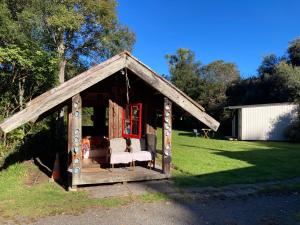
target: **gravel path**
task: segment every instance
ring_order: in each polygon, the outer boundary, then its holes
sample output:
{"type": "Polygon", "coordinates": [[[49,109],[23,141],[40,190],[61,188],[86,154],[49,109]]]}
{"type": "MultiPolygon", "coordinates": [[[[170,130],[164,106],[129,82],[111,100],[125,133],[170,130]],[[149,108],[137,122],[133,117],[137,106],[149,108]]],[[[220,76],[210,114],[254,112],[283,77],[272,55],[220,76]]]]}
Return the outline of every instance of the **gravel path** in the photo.
{"type": "Polygon", "coordinates": [[[75,216],[63,215],[41,219],[34,225],[55,225],[53,224],[71,225],[84,224],[97,225],[101,224],[110,225],[133,225],[137,224],[150,225],[171,225],[194,224],[200,225],[204,224],[223,225],[255,225],[253,224],[269,225],[300,224],[300,218],[295,215],[300,213],[300,196],[297,193],[285,195],[256,195],[243,198],[223,199],[225,200],[215,199],[210,199],[206,201],[202,200],[192,200],[166,201],[150,203],[135,203],[118,208],[108,209],[91,209],[81,215],[75,216]]]}

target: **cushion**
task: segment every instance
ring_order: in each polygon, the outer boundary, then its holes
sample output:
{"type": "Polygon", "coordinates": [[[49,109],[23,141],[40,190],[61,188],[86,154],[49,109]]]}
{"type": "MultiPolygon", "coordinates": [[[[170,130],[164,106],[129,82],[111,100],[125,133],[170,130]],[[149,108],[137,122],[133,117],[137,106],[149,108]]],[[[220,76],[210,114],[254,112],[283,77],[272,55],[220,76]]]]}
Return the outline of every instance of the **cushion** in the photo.
{"type": "Polygon", "coordinates": [[[132,157],[132,153],[124,152],[115,152],[115,153],[113,152],[110,157],[110,163],[113,164],[124,163],[128,163],[132,162],[133,158],[132,157]]]}
{"type": "Polygon", "coordinates": [[[138,152],[134,152],[130,154],[132,154],[133,161],[148,161],[152,160],[152,156],[150,152],[146,151],[142,151],[138,152]]]}
{"type": "Polygon", "coordinates": [[[126,140],[123,138],[114,138],[110,140],[110,146],[112,153],[117,152],[125,152],[126,148],[126,140]]]}
{"type": "Polygon", "coordinates": [[[131,141],[131,147],[133,152],[137,152],[144,151],[146,149],[145,146],[145,139],[138,139],[132,138],[131,141]]]}

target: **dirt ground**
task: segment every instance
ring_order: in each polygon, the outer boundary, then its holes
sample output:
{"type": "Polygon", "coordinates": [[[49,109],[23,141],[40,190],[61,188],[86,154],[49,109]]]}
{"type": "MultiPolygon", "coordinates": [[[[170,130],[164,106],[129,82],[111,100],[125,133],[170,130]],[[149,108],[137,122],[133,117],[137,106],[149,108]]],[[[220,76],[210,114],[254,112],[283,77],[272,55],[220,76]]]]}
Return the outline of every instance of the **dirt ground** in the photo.
{"type": "Polygon", "coordinates": [[[240,198],[226,199],[194,200],[183,199],[179,201],[174,200],[170,201],[164,201],[149,203],[134,203],[127,206],[105,210],[96,208],[89,210],[83,214],[76,216],[63,215],[41,219],[33,224],[38,225],[51,225],[56,224],[69,225],[89,224],[94,225],[98,224],[113,225],[136,225],[140,224],[147,225],[186,225],[191,224],[200,225],[204,224],[213,225],[252,225],[256,224],[261,225],[293,225],[300,224],[300,195],[296,193],[290,193],[288,194],[271,194],[257,195],[240,198]]]}

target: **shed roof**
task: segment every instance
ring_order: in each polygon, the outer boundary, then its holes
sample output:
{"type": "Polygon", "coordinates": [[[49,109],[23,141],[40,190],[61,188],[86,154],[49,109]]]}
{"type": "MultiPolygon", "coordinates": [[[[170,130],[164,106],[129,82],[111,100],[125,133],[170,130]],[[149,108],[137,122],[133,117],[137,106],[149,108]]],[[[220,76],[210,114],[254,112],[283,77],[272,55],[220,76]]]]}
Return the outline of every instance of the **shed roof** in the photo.
{"type": "Polygon", "coordinates": [[[225,107],[225,109],[236,109],[247,108],[262,107],[278,106],[285,105],[296,105],[295,103],[291,102],[285,102],[283,103],[276,103],[260,104],[247,105],[231,106],[225,107]]]}
{"type": "Polygon", "coordinates": [[[198,104],[166,79],[159,75],[128,52],[123,52],[86,71],[50,90],[44,93],[27,103],[26,108],[6,119],[0,124],[0,130],[5,133],[7,133],[20,126],[30,121],[34,120],[44,113],[61,104],[75,95],[83,91],[119,71],[122,69],[127,68],[155,89],[168,98],[197,119],[215,131],[219,128],[219,122],[207,114],[202,106],[198,104]]]}

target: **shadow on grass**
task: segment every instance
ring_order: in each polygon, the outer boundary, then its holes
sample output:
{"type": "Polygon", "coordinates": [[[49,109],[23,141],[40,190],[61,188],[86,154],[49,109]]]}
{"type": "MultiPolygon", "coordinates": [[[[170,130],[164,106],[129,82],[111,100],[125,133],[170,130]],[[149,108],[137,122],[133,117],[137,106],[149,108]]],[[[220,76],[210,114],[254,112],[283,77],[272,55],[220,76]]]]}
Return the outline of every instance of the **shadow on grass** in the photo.
{"type": "MultiPolygon", "coordinates": [[[[58,152],[60,161],[61,162],[67,162],[68,157],[66,153],[59,149],[66,149],[66,141],[62,140],[58,141],[54,141],[53,135],[49,129],[45,129],[37,133],[30,135],[25,138],[24,143],[13,152],[8,155],[5,159],[4,162],[0,168],[0,172],[8,168],[12,165],[17,163],[21,163],[29,160],[33,160],[36,166],[46,175],[50,178],[51,177],[55,159],[58,152]]],[[[63,180],[67,180],[67,174],[63,172],[67,170],[67,163],[63,164],[60,164],[60,167],[63,180]]],[[[59,182],[59,184],[65,187],[64,182],[59,182]]]]}
{"type": "MultiPolygon", "coordinates": [[[[300,161],[300,152],[296,146],[290,145],[287,149],[287,144],[269,143],[261,143],[267,147],[264,149],[249,149],[246,151],[237,151],[235,152],[213,148],[205,148],[214,151],[212,154],[233,159],[248,162],[251,166],[244,168],[240,168],[212,173],[198,175],[188,174],[183,171],[176,174],[172,178],[179,187],[194,186],[219,186],[236,183],[254,183],[260,181],[265,181],[277,179],[283,179],[300,176],[300,171],[299,167],[300,161]]],[[[18,152],[13,154],[8,157],[3,168],[6,168],[15,163],[22,162],[25,160],[34,158],[42,170],[51,171],[55,157],[56,152],[52,137],[47,131],[43,131],[29,138],[18,152]]],[[[165,199],[169,200],[182,207],[190,214],[189,218],[193,220],[191,224],[196,224],[202,219],[199,215],[199,211],[189,205],[185,199],[176,199],[170,195],[165,199]]],[[[145,182],[139,182],[145,189],[160,193],[164,193],[166,190],[161,183],[158,183],[150,185],[145,182]]],[[[192,145],[181,145],[187,147],[197,148],[201,151],[202,146],[192,145]]],[[[179,215],[176,219],[187,225],[190,221],[184,221],[179,215]]],[[[85,201],[92,201],[95,199],[88,199],[85,201]]],[[[49,199],[53,198],[50,195],[49,199]]],[[[38,200],[33,198],[33,201],[38,200]]]]}
{"type": "MultiPolygon", "coordinates": [[[[246,151],[232,151],[201,147],[206,149],[216,151],[212,154],[246,162],[250,165],[247,167],[227,170],[204,174],[192,174],[179,168],[174,171],[173,179],[178,186],[220,186],[232,184],[252,183],[276,180],[287,179],[300,176],[300,169],[298,165],[300,164],[300,150],[296,146],[292,147],[291,143],[288,149],[286,143],[278,146],[277,143],[264,143],[267,149],[250,149],[246,151]]],[[[200,148],[199,146],[183,145],[187,147],[200,148]]]]}

